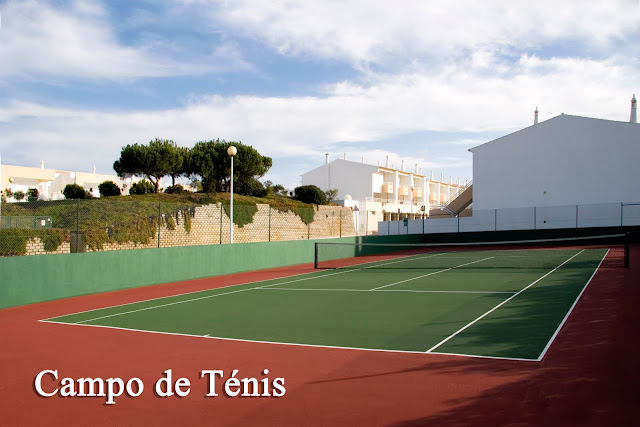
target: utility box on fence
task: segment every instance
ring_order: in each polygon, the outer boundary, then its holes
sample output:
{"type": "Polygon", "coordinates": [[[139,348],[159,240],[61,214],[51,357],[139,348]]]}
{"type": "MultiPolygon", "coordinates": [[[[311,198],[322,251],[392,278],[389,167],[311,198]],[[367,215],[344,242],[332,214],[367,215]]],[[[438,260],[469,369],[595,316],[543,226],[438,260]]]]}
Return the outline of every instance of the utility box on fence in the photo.
{"type": "Polygon", "coordinates": [[[76,232],[71,231],[69,236],[70,242],[70,253],[82,253],[86,252],[86,239],[84,233],[76,232]]]}

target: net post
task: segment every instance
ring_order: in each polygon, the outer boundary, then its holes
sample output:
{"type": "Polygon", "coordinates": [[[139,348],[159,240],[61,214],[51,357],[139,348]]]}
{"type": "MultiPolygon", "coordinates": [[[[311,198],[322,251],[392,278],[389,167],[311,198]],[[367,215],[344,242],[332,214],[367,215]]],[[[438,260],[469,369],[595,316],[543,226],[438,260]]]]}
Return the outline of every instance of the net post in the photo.
{"type": "Polygon", "coordinates": [[[318,242],[315,242],[314,245],[314,268],[317,269],[318,269],[318,242]]]}
{"type": "Polygon", "coordinates": [[[630,242],[630,234],[628,231],[626,234],[625,232],[624,243],[624,266],[625,268],[629,268],[630,262],[629,250],[630,242]]]}

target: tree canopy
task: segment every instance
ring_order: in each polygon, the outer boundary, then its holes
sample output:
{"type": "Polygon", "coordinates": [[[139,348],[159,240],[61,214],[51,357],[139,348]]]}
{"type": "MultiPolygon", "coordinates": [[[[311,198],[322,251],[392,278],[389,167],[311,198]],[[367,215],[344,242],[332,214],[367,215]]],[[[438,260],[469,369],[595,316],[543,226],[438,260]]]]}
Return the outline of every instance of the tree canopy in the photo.
{"type": "Polygon", "coordinates": [[[229,191],[230,183],[230,158],[226,150],[233,144],[237,149],[237,153],[234,157],[234,183],[238,185],[239,189],[247,189],[255,187],[255,180],[265,174],[272,165],[272,159],[262,155],[252,147],[245,145],[240,142],[226,142],[218,139],[204,142],[199,142],[190,150],[189,159],[188,173],[201,177],[202,181],[203,191],[207,192],[218,191],[229,191]]]}
{"type": "Polygon", "coordinates": [[[158,192],[160,180],[163,176],[169,175],[182,168],[183,162],[183,158],[180,151],[174,142],[170,140],[157,139],[150,141],[148,145],[135,144],[126,146],[122,148],[120,158],[114,162],[113,166],[118,176],[123,177],[135,176],[146,177],[155,186],[155,192],[158,192]]]}
{"type": "Polygon", "coordinates": [[[120,158],[114,162],[113,168],[120,177],[138,176],[148,178],[158,193],[161,177],[172,176],[172,187],[176,187],[176,178],[182,176],[200,179],[203,191],[207,192],[230,191],[230,158],[226,150],[233,144],[237,149],[237,153],[234,157],[234,190],[241,194],[262,196],[266,194],[266,188],[258,180],[272,167],[272,159],[262,155],[252,147],[238,142],[229,142],[219,139],[195,143],[194,148],[178,147],[173,141],[155,138],[148,145],[130,144],[122,148],[120,158]]]}

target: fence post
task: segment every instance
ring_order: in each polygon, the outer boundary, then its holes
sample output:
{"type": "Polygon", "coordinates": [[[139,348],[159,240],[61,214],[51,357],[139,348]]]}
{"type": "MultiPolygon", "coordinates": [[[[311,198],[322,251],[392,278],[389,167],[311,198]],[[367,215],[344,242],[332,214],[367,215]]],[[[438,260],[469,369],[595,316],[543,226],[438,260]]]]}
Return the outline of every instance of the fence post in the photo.
{"type": "Polygon", "coordinates": [[[341,209],[340,213],[339,222],[339,236],[341,239],[342,235],[342,223],[343,213],[341,209]]]}
{"type": "Polygon", "coordinates": [[[533,225],[534,225],[533,229],[536,230],[537,228],[537,207],[534,206],[534,218],[533,225]]]}
{"type": "Polygon", "coordinates": [[[621,221],[620,225],[623,226],[624,226],[623,216],[624,208],[624,204],[623,202],[619,205],[621,205],[621,213],[620,218],[621,216],[621,221]]]}
{"type": "Polygon", "coordinates": [[[158,202],[158,230],[157,247],[160,248],[160,242],[161,224],[161,202],[158,202]]]}
{"type": "Polygon", "coordinates": [[[76,208],[76,236],[79,232],[79,211],[80,199],[77,199],[76,208]]]}
{"type": "Polygon", "coordinates": [[[576,205],[576,228],[578,228],[578,220],[579,212],[578,214],[579,210],[579,205],[576,205]]]}
{"type": "Polygon", "coordinates": [[[221,202],[220,204],[220,222],[219,220],[220,231],[219,236],[220,240],[220,244],[222,244],[222,231],[223,213],[223,206],[221,202]]]}
{"type": "Polygon", "coordinates": [[[497,231],[497,209],[494,209],[494,231],[497,231]]]}
{"type": "Polygon", "coordinates": [[[368,225],[369,211],[367,210],[365,210],[365,230],[364,234],[365,236],[368,235],[368,225]]]}

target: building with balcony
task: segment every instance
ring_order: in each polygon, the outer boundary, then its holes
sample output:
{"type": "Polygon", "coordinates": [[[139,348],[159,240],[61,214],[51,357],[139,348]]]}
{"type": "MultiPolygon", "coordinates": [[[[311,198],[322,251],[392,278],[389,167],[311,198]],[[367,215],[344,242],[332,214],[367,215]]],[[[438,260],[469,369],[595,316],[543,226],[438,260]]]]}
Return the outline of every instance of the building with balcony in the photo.
{"type": "Polygon", "coordinates": [[[358,232],[362,234],[377,231],[379,221],[407,218],[414,219],[435,214],[444,205],[467,185],[458,179],[454,182],[452,176],[447,183],[441,174],[440,181],[434,180],[432,172],[429,177],[423,175],[416,164],[413,171],[405,170],[404,162],[399,169],[389,167],[388,158],[385,166],[378,166],[341,159],[329,161],[328,154],[324,164],[302,175],[302,185],[314,185],[325,191],[332,189],[338,189],[337,199],[343,201],[344,205],[354,208],[358,232]]]}

